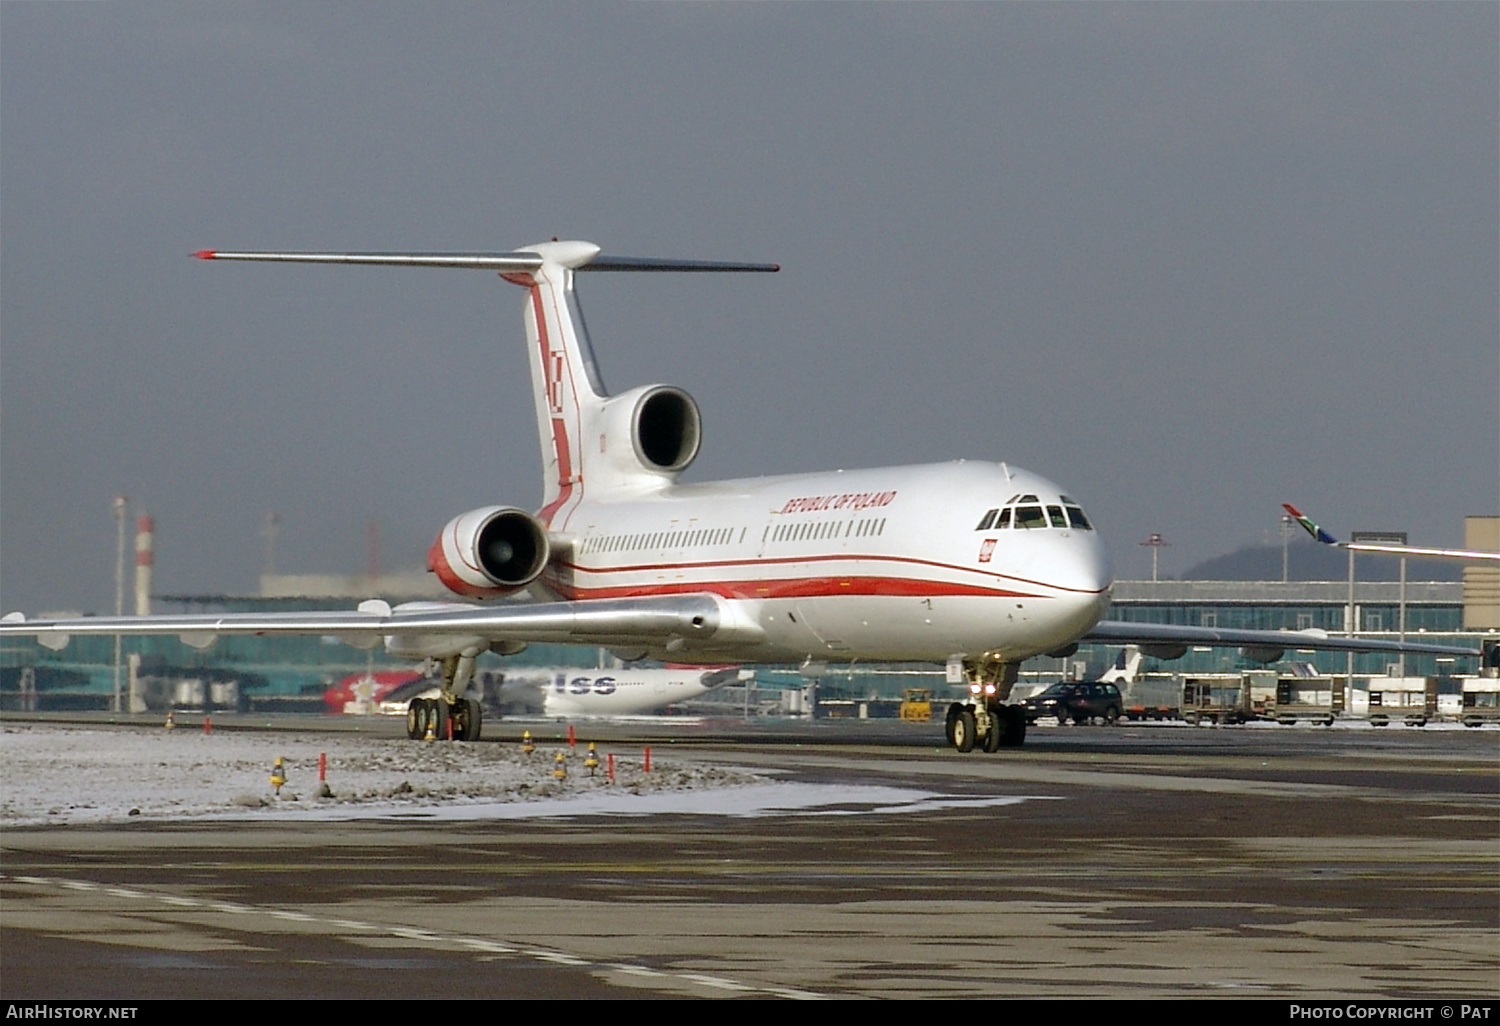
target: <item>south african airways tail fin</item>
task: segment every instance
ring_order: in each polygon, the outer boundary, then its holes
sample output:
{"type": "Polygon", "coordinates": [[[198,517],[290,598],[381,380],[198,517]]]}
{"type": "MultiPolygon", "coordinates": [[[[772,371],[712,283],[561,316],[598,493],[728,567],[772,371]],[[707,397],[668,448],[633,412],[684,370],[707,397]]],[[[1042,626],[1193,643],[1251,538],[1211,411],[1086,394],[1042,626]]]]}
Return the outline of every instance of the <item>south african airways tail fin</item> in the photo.
{"type": "Polygon", "coordinates": [[[1283,503],[1283,508],[1318,542],[1352,551],[1424,559],[1449,559],[1472,562],[1500,562],[1500,552],[1487,550],[1454,549],[1422,547],[1371,540],[1342,542],[1323,529],[1291,504],[1283,503]]]}
{"type": "Polygon", "coordinates": [[[1321,543],[1331,545],[1339,545],[1337,539],[1327,532],[1296,508],[1288,503],[1283,503],[1283,507],[1291,517],[1297,521],[1315,540],[1321,543]]]}

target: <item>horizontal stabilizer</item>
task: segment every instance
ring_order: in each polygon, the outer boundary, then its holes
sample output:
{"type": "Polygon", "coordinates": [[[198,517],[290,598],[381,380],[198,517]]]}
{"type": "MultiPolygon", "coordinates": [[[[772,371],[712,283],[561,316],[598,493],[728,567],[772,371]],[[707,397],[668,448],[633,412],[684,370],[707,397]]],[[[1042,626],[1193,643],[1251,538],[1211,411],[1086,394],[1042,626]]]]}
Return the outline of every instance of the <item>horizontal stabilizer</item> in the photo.
{"type": "Polygon", "coordinates": [[[654,258],[642,258],[601,255],[578,269],[588,271],[685,272],[776,272],[780,270],[780,264],[707,261],[690,261],[654,258]]]}
{"type": "Polygon", "coordinates": [[[197,259],[218,260],[371,265],[475,269],[504,273],[528,272],[538,270],[549,256],[560,263],[578,270],[640,272],[775,272],[780,269],[778,264],[713,261],[700,261],[601,255],[593,244],[551,243],[535,247],[536,251],[523,250],[506,253],[312,253],[234,252],[204,249],[193,254],[197,259]]]}
{"type": "Polygon", "coordinates": [[[356,254],[245,252],[202,250],[192,254],[197,259],[279,262],[353,264],[459,268],[493,270],[499,272],[531,271],[540,267],[544,261],[540,254],[523,252],[499,254],[417,253],[356,254]]]}

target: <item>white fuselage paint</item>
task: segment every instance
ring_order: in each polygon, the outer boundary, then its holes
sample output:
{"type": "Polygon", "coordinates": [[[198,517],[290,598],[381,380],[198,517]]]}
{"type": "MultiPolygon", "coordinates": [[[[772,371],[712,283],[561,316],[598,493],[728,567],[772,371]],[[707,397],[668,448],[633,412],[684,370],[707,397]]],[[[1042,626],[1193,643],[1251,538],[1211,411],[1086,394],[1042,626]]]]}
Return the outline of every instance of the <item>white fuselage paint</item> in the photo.
{"type": "Polygon", "coordinates": [[[657,669],[583,670],[557,670],[536,681],[524,673],[508,674],[501,692],[529,684],[541,688],[545,715],[557,717],[603,717],[643,715],[661,711],[670,705],[702,696],[713,688],[703,682],[707,673],[701,668],[678,667],[657,669]]]}
{"type": "Polygon", "coordinates": [[[758,627],[754,642],[742,631],[726,646],[695,644],[690,652],[651,652],[668,659],[785,661],[862,659],[941,662],[960,654],[1012,662],[1063,647],[1091,629],[1109,607],[1110,568],[1096,530],[1053,528],[976,530],[983,514],[1018,494],[1036,494],[1043,504],[1058,505],[1059,487],[1029,472],[991,462],[959,461],[944,464],[848,471],[659,487],[594,499],[587,487],[551,526],[561,550],[539,583],[561,599],[618,598],[709,592],[726,599],[740,625],[758,627]]]}
{"type": "MultiPolygon", "coordinates": [[[[508,710],[517,705],[526,713],[557,717],[601,717],[640,716],[661,712],[671,705],[697,698],[737,678],[737,669],[717,671],[699,666],[596,668],[564,667],[506,667],[500,690],[500,703],[508,710]]],[[[405,716],[408,701],[382,702],[381,713],[405,716]]],[[[412,697],[437,698],[441,693],[436,686],[412,697]]]]}

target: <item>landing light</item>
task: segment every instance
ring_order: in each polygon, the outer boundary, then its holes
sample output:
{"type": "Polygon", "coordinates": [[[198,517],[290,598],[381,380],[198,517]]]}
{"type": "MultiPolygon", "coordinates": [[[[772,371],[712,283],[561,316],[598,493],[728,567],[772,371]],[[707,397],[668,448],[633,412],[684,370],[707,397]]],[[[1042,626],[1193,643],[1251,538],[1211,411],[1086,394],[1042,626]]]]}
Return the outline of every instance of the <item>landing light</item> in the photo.
{"type": "Polygon", "coordinates": [[[979,695],[981,688],[979,684],[975,683],[970,685],[970,690],[972,694],[979,695]]]}

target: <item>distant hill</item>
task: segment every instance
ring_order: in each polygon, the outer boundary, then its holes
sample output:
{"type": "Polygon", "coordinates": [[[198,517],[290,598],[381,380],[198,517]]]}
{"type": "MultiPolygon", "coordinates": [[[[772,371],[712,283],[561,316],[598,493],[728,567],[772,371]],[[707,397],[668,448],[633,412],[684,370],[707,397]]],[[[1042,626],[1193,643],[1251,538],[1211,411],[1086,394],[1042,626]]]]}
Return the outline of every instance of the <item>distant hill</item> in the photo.
{"type": "MultiPolygon", "coordinates": [[[[1282,579],[1282,549],[1280,545],[1250,546],[1201,562],[1178,576],[1182,580],[1251,580],[1278,581],[1282,579]]],[[[1288,547],[1288,579],[1293,580],[1346,580],[1348,575],[1347,552],[1311,542],[1296,541],[1288,547]]],[[[1462,580],[1462,563],[1449,560],[1412,560],[1407,563],[1407,580],[1442,581],[1462,580]]],[[[1355,558],[1356,579],[1366,581],[1394,581],[1399,579],[1399,558],[1360,554],[1355,558]]]]}

